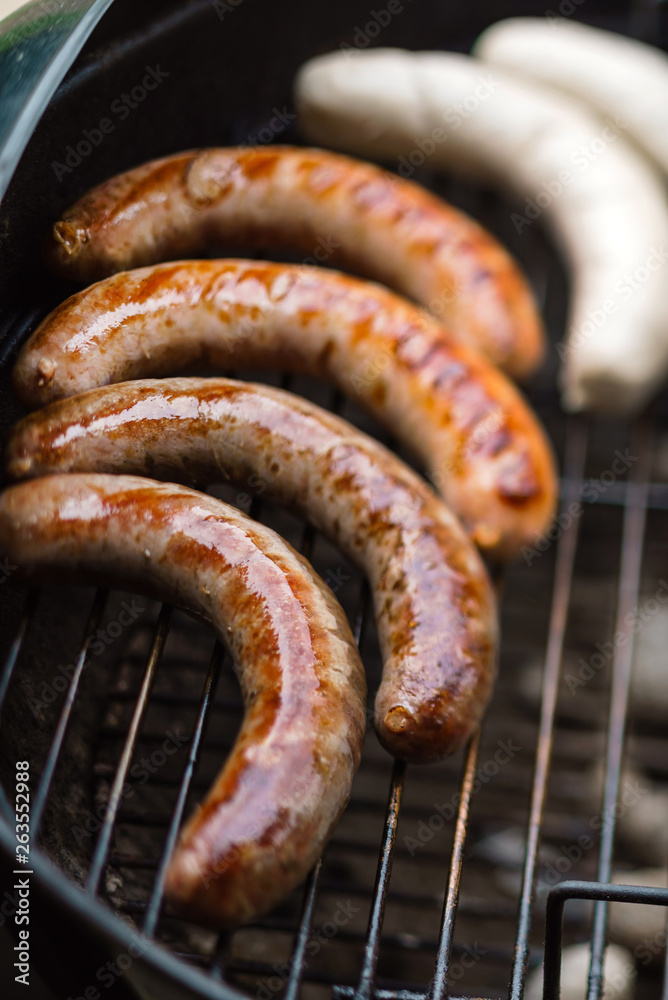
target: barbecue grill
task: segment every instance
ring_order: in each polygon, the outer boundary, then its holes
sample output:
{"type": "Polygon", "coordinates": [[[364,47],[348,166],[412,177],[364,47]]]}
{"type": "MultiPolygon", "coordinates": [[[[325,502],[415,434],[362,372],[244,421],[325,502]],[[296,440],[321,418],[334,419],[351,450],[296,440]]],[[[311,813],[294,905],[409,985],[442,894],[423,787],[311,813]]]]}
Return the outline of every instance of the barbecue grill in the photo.
{"type": "MultiPolygon", "coordinates": [[[[564,415],[555,390],[555,350],[527,392],[557,448],[561,471],[561,517],[547,540],[498,577],[503,633],[499,681],[483,727],[465,751],[442,764],[420,768],[391,761],[370,730],[349,806],[322,860],[301,889],[264,919],[224,935],[177,919],[163,899],[165,865],[184,818],[204,794],[234,738],[242,706],[229,661],[208,630],[181,613],[130,594],[63,587],[27,591],[4,565],[0,574],[0,923],[15,936],[15,761],[29,761],[31,794],[30,961],[57,997],[113,997],[404,1000],[480,997],[521,999],[528,975],[545,961],[546,997],[557,997],[561,944],[592,942],[588,1000],[599,998],[609,899],[667,905],[668,891],[612,886],[612,873],[646,863],[626,816],[653,781],[668,791],[667,720],[648,715],[628,697],[634,654],[643,655],[643,634],[628,625],[656,597],[668,563],[668,407],[665,395],[633,425],[564,415]],[[610,471],[619,452],[622,472],[610,471]],[[610,641],[621,630],[630,641],[610,641]]],[[[294,72],[306,58],[346,43],[468,50],[478,32],[502,15],[545,13],[534,3],[449,5],[428,0],[387,17],[358,0],[315,8],[304,0],[279,5],[262,0],[168,2],[116,0],[90,36],[31,136],[0,210],[0,419],[2,434],[21,413],[9,390],[9,373],[19,343],[73,287],[46,274],[39,261],[39,240],[61,209],[94,183],[146,159],[193,146],[264,141],[300,142],[290,96],[294,72]],[[160,84],[139,94],[149,68],[160,84]]],[[[514,206],[495,193],[429,172],[428,161],[415,177],[483,222],[516,254],[531,278],[554,342],[561,337],[566,319],[567,282],[554,248],[537,225],[516,233],[510,217],[514,206]]],[[[372,695],[379,680],[380,662],[367,588],[359,573],[317,533],[249,488],[214,487],[212,491],[268,523],[308,556],[347,610],[366,665],[372,695]]],[[[652,4],[566,3],[551,14],[577,17],[665,45],[668,35],[663,7],[652,4]]],[[[397,448],[380,427],[332,388],[311,379],[243,372],[304,394],[397,448]]],[[[637,998],[668,995],[659,942],[656,962],[638,962],[637,998]]]]}

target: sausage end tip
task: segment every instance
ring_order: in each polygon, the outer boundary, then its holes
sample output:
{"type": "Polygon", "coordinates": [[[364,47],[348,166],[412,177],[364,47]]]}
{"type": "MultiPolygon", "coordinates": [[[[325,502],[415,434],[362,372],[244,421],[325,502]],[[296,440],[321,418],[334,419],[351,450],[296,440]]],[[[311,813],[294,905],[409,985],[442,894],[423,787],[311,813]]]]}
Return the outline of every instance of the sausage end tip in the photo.
{"type": "Polygon", "coordinates": [[[57,249],[60,250],[70,257],[77,255],[85,241],[85,237],[84,232],[67,221],[62,220],[55,223],[52,230],[52,236],[54,241],[57,245],[57,249]]]}
{"type": "Polygon", "coordinates": [[[36,371],[38,375],[38,385],[42,387],[52,382],[55,376],[57,365],[51,358],[41,357],[36,366],[36,371]]]}

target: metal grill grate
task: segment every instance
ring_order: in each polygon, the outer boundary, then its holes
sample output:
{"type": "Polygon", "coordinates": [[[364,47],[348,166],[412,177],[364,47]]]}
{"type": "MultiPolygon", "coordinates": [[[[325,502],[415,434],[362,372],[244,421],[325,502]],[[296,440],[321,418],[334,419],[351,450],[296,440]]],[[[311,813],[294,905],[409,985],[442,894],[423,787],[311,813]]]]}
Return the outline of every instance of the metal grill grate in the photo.
{"type": "MultiPolygon", "coordinates": [[[[163,903],[164,869],[183,819],[202,796],[234,739],[241,704],[228,659],[207,630],[170,609],[149,604],[121,635],[110,635],[125,595],[87,592],[88,607],[72,608],[82,591],[28,593],[0,679],[0,720],[19,756],[26,745],[35,763],[31,838],[88,893],[187,964],[206,972],[211,988],[231,984],[260,999],[441,1000],[446,996],[521,999],[528,972],[541,965],[545,938],[547,995],[554,998],[561,942],[593,941],[589,1000],[599,997],[607,910],[605,899],[648,900],[647,892],[611,888],[612,870],[642,865],[642,852],[616,824],[615,812],[628,762],[668,788],[667,728],[628,703],[635,642],[617,644],[603,666],[572,693],[563,677],[616,632],[628,630],[628,615],[656,590],[668,556],[668,427],[663,404],[632,428],[563,416],[553,394],[555,359],[530,397],[556,443],[562,471],[561,510],[566,525],[544,550],[519,561],[498,584],[503,593],[501,672],[494,700],[481,731],[462,755],[441,765],[420,769],[391,762],[370,731],[351,802],[325,854],[301,891],[253,926],[219,936],[178,920],[163,903]],[[72,656],[68,688],[49,704],[32,731],[11,729],[14,706],[29,690],[33,643],[57,643],[50,652],[53,677],[65,654],[54,622],[60,614],[75,621],[82,642],[72,656]],[[64,824],[58,813],[69,762],[79,753],[88,762],[64,824]],[[630,448],[630,472],[609,483],[606,474],[616,450],[630,448]],[[574,862],[563,853],[593,826],[598,821],[590,849],[574,862]],[[98,658],[94,645],[99,629],[113,640],[98,658]],[[85,748],[79,731],[88,712],[91,716],[85,748]],[[550,893],[546,923],[546,892],[555,880],[566,881],[550,893]]],[[[510,224],[509,206],[494,196],[423,173],[419,179],[483,221],[510,247],[529,272],[553,334],[560,337],[565,317],[565,279],[551,248],[534,229],[519,236],[510,224]]],[[[255,496],[249,509],[303,551],[344,603],[363,655],[372,693],[379,679],[380,663],[366,583],[319,535],[255,496]]],[[[279,384],[306,394],[389,443],[381,430],[332,389],[288,377],[279,384]]],[[[638,979],[636,997],[668,996],[668,978],[651,965],[638,979]]],[[[635,24],[653,30],[657,9],[634,6],[635,24]]],[[[226,501],[240,501],[239,491],[216,490],[226,501]]],[[[22,594],[10,579],[5,589],[22,594]]]]}
{"type": "MultiPolygon", "coordinates": [[[[214,938],[182,923],[162,908],[165,866],[189,800],[191,807],[209,782],[206,754],[214,771],[222,752],[231,745],[238,702],[223,653],[217,644],[206,654],[206,631],[165,606],[130,631],[130,649],[125,649],[112,678],[93,768],[105,804],[84,885],[184,960],[259,996],[318,996],[322,986],[333,989],[335,996],[386,999],[450,995],[503,996],[503,981],[510,978],[510,997],[521,997],[528,968],[539,963],[543,902],[536,903],[535,885],[542,864],[541,834],[554,841],[555,802],[550,802],[549,775],[556,736],[560,753],[556,773],[565,768],[563,755],[583,759],[603,750],[603,731],[560,727],[560,670],[568,646],[581,535],[595,534],[600,512],[621,528],[615,632],[624,628],[624,616],[639,605],[643,579],[643,541],[648,510],[660,518],[659,545],[667,544],[667,525],[660,484],[651,485],[655,420],[649,418],[633,428],[629,453],[638,457],[622,495],[603,492],[541,557],[545,565],[517,566],[505,586],[505,661],[516,658],[523,622],[512,621],[517,610],[522,615],[522,590],[537,587],[534,603],[549,608],[538,726],[513,704],[502,662],[501,686],[481,736],[476,736],[461,760],[430,769],[392,767],[368,735],[360,785],[323,862],[319,863],[305,887],[300,913],[296,899],[249,929],[214,938]],[[516,901],[492,885],[504,864],[467,851],[467,837],[485,841],[507,818],[525,823],[526,844],[516,901]],[[174,759],[178,766],[143,783],[142,759],[162,761],[149,753],[163,739],[150,715],[180,719],[189,737],[174,759]],[[501,732],[522,750],[505,775],[497,771],[480,790],[480,746],[485,754],[501,732]],[[432,797],[440,792],[442,802],[457,787],[456,765],[462,767],[457,808],[442,823],[433,820],[432,797]],[[406,867],[436,867],[441,878],[428,889],[421,879],[406,878],[406,867]],[[197,643],[196,655],[187,663],[185,682],[176,675],[183,644],[197,643]],[[477,888],[466,891],[468,872],[491,881],[486,898],[477,888]],[[461,970],[470,966],[468,990],[458,989],[461,970]],[[151,804],[123,789],[142,785],[151,804]],[[528,752],[536,753],[533,777],[528,781],[528,752]],[[430,910],[429,919],[413,922],[415,909],[430,910]],[[392,877],[393,860],[404,869],[397,885],[392,877]],[[225,714],[222,740],[213,714],[225,714]],[[390,780],[386,808],[378,792],[390,780]]],[[[609,884],[619,795],[632,651],[631,643],[618,647],[612,663],[603,802],[571,795],[570,809],[601,811],[600,841],[583,874],[609,884]]],[[[91,658],[90,641],[112,612],[105,615],[109,595],[101,590],[94,595],[66,696],[56,718],[33,804],[33,842],[45,816],[68,726],[91,658]]],[[[581,499],[591,442],[590,425],[580,418],[565,421],[562,512],[581,499]]],[[[347,566],[345,590],[356,637],[373,671],[379,669],[366,588],[347,566]]],[[[318,552],[321,541],[310,529],[257,502],[251,511],[293,537],[326,578],[333,551],[318,552]]],[[[11,697],[12,673],[20,663],[22,638],[36,627],[37,595],[30,593],[2,676],[1,694],[11,697]]],[[[598,996],[606,903],[596,903],[591,938],[593,942],[590,1000],[598,996]]],[[[569,941],[588,937],[591,914],[581,909],[565,928],[569,941]]],[[[652,745],[638,756],[667,770],[655,755],[662,733],[646,736],[652,745]]],[[[608,530],[596,545],[618,545],[608,530]]],[[[595,886],[573,890],[597,898],[595,886]]],[[[609,633],[591,630],[590,642],[609,633]]]]}

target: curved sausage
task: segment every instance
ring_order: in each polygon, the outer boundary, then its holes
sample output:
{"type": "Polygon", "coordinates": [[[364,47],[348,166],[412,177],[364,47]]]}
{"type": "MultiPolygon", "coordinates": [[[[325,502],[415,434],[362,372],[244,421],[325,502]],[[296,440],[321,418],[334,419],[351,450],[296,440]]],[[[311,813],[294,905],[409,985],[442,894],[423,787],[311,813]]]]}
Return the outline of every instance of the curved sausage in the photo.
{"type": "Polygon", "coordinates": [[[437,760],[459,748],[472,734],[490,697],[496,662],[497,629],[494,594],[482,561],[453,514],[422,480],[386,449],[339,418],[281,390],[224,379],[179,379],[121,383],[58,402],[23,419],[15,428],[6,447],[9,478],[34,477],[57,471],[135,473],[149,471],[153,477],[208,483],[229,480],[250,493],[257,492],[306,516],[368,574],[385,668],[375,707],[375,727],[382,744],[394,755],[418,763],[437,760]]]}
{"type": "MultiPolygon", "coordinates": [[[[626,120],[604,121],[583,102],[521,75],[519,64],[512,72],[456,52],[423,52],[377,48],[349,56],[340,50],[313,58],[300,69],[295,88],[301,128],[310,136],[362,155],[410,158],[415,147],[415,122],[419,120],[424,137],[437,128],[444,139],[435,145],[430,165],[509,190],[517,200],[517,209],[508,215],[521,238],[537,219],[550,225],[568,265],[571,293],[566,337],[558,352],[564,366],[559,374],[565,408],[628,416],[640,411],[668,374],[668,289],[663,266],[668,238],[668,202],[664,181],[653,165],[624,135],[626,120]],[[453,117],[449,109],[473,109],[453,117]]],[[[647,89],[645,80],[621,54],[614,57],[617,82],[633,107],[666,106],[666,92],[647,89]],[[641,88],[642,101],[635,100],[625,82],[631,79],[641,88]]],[[[564,46],[567,78],[573,83],[591,63],[570,37],[570,32],[592,30],[566,25],[563,33],[547,22],[542,32],[564,46]]],[[[661,135],[662,123],[652,119],[652,133],[661,135]]],[[[530,43],[535,56],[541,49],[534,41],[530,43]]],[[[538,57],[547,65],[547,52],[538,57]]]]}
{"type": "Polygon", "coordinates": [[[487,63],[518,76],[564,92],[595,110],[599,116],[618,124],[647,157],[652,158],[664,175],[668,174],[668,111],[665,98],[668,91],[668,60],[664,51],[641,40],[563,17],[556,30],[547,17],[506,17],[486,28],[474,44],[473,55],[487,63]]]}
{"type": "Polygon", "coordinates": [[[556,487],[552,455],[544,432],[516,388],[485,359],[457,344],[432,317],[378,286],[323,269],[249,261],[179,261],[115,275],[71,297],[47,317],[21,350],[15,369],[15,388],[22,400],[32,407],[100,385],[148,375],[174,374],[191,363],[208,364],[221,368],[270,367],[327,377],[381,420],[426,464],[431,478],[481,547],[503,559],[516,553],[523,544],[532,545],[550,523],[555,505],[556,487]]]}
{"type": "Polygon", "coordinates": [[[168,870],[167,895],[185,917],[223,927],[248,921],[271,908],[302,880],[323,849],[349,797],[352,779],[359,763],[365,726],[365,680],[359,656],[341,607],[303,559],[273,532],[225,504],[187,488],[134,477],[86,474],[54,476],[8,488],[0,497],[0,550],[28,576],[60,582],[65,578],[131,586],[207,617],[236,660],[245,708],[244,721],[233,750],[206,799],[184,829],[168,870]]]}
{"type": "Polygon", "coordinates": [[[46,243],[46,264],[59,275],[89,282],[129,268],[200,253],[208,248],[287,247],[307,254],[307,262],[336,262],[407,294],[443,320],[463,342],[475,347],[515,377],[527,376],[539,365],[545,347],[541,321],[527,282],[508,252],[480,225],[419,186],[372,165],[318,149],[274,147],[195,150],[154,161],[115,177],[86,194],[56,222],[46,243]]]}

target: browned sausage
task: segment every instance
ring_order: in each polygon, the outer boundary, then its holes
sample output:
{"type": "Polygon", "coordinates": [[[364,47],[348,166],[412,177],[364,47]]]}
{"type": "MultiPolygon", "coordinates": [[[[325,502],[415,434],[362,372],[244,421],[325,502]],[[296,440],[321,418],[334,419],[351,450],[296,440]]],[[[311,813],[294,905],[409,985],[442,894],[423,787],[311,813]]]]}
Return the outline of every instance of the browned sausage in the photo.
{"type": "Polygon", "coordinates": [[[306,263],[339,262],[351,270],[380,281],[416,300],[451,327],[456,336],[517,378],[526,376],[539,365],[545,345],[540,317],[525,278],[506,250],[477,223],[419,186],[372,165],[318,149],[273,146],[269,148],[235,148],[185,152],[146,164],[113,178],[88,193],[56,222],[46,245],[46,263],[58,274],[89,282],[129,268],[227,247],[293,248],[307,255],[306,263]]]}
{"type": "Polygon", "coordinates": [[[71,297],[47,317],[20,352],[15,371],[15,387],[22,400],[32,407],[103,384],[149,375],[173,374],[195,362],[226,368],[267,367],[306,372],[328,378],[374,413],[426,464],[431,478],[482,548],[504,559],[545,531],[553,516],[556,488],[552,454],[542,428],[516,388],[483,357],[457,344],[436,320],[381,287],[323,269],[250,261],[185,261],[118,274],[71,297]]]}
{"type": "Polygon", "coordinates": [[[228,760],[204,802],[185,827],[168,870],[167,895],[184,916],[220,927],[246,922],[271,908],[302,880],[323,849],[349,797],[352,779],[359,763],[365,725],[365,682],[361,662],[343,611],[306,562],[277,535],[226,504],[187,488],[133,477],[83,474],[54,476],[8,488],[0,497],[0,550],[29,577],[83,580],[129,586],[178,604],[209,619],[237,664],[245,707],[244,723],[228,760]]]}
{"type": "Polygon", "coordinates": [[[7,470],[11,479],[60,472],[150,473],[160,478],[209,483],[225,480],[279,502],[309,518],[367,573],[372,587],[378,634],[384,659],[383,678],[376,700],[375,724],[380,740],[393,755],[420,763],[437,760],[459,748],[470,737],[488,701],[495,670],[497,631],[494,595],[482,561],[453,514],[425,484],[393,454],[339,418],[283,391],[222,378],[133,381],[102,388],[56,403],[25,418],[12,433],[7,448],[7,470]]]}

